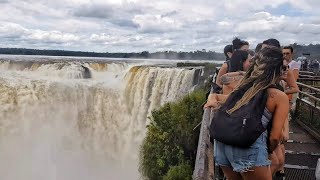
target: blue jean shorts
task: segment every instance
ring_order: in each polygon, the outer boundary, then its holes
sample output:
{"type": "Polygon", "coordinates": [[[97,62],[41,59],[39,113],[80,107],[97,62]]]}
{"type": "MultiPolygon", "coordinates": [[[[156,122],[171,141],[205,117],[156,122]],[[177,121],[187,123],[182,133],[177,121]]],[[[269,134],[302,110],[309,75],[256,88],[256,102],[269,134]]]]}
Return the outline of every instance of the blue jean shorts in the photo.
{"type": "Polygon", "coordinates": [[[233,171],[242,173],[245,172],[249,171],[254,167],[268,166],[272,163],[271,162],[268,158],[267,145],[267,131],[263,132],[259,137],[249,148],[245,149],[227,145],[215,140],[214,143],[214,150],[215,162],[217,165],[224,166],[232,167],[233,171]]]}

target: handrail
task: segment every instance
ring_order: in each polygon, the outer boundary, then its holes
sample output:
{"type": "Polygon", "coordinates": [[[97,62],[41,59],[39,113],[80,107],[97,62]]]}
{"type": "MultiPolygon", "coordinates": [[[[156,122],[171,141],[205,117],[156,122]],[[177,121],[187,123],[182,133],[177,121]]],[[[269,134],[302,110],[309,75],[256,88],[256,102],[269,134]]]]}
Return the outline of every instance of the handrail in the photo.
{"type": "Polygon", "coordinates": [[[320,78],[320,76],[308,75],[299,74],[299,79],[300,77],[303,78],[314,78],[312,79],[320,78]]]}
{"type": "Polygon", "coordinates": [[[304,81],[320,81],[320,79],[308,78],[300,78],[297,80],[304,81]]]}
{"type": "Polygon", "coordinates": [[[306,71],[299,71],[299,73],[312,74],[316,74],[314,72],[306,71]]]}
{"type": "Polygon", "coordinates": [[[306,96],[307,96],[312,99],[318,101],[320,101],[320,99],[309,94],[302,91],[300,91],[298,92],[306,96]]]}
{"type": "MultiPolygon", "coordinates": [[[[320,92],[320,89],[315,88],[311,86],[298,82],[297,81],[297,85],[311,89],[315,91],[320,92]]],[[[300,90],[299,92],[301,92],[300,90]]]]}
{"type": "Polygon", "coordinates": [[[199,138],[197,152],[195,165],[193,173],[193,180],[208,180],[209,178],[209,162],[210,162],[209,158],[214,158],[212,157],[208,157],[208,152],[210,144],[209,130],[210,122],[211,109],[210,108],[206,108],[203,114],[201,126],[199,138]]]}
{"type": "MultiPolygon", "coordinates": [[[[314,122],[319,122],[319,114],[320,110],[319,106],[320,98],[316,97],[312,94],[310,94],[310,92],[301,91],[300,89],[299,93],[299,97],[297,99],[297,103],[294,118],[295,116],[295,121],[305,129],[311,135],[320,142],[320,137],[319,130],[318,132],[319,126],[314,122]],[[306,107],[304,106],[307,105],[308,109],[301,108],[302,106],[306,107]],[[310,99],[305,99],[304,97],[308,97],[310,99]]],[[[315,95],[318,92],[320,92],[320,90],[314,87],[301,83],[297,83],[300,87],[304,87],[316,91],[315,95]]]]}

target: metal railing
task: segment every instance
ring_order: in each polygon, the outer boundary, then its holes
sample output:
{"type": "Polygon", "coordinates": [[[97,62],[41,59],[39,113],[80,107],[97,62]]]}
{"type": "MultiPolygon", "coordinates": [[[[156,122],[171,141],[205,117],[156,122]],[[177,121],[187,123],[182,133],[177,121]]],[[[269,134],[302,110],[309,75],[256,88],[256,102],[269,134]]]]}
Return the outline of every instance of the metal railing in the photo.
{"type": "Polygon", "coordinates": [[[314,87],[320,88],[320,76],[318,75],[319,73],[310,72],[304,71],[300,71],[299,73],[299,77],[298,82],[300,82],[304,84],[313,86],[314,87]]]}
{"type": "Polygon", "coordinates": [[[296,109],[294,113],[294,119],[304,128],[319,141],[320,141],[320,99],[319,97],[320,93],[320,89],[311,86],[298,82],[297,83],[298,85],[300,90],[299,91],[299,95],[296,102],[296,109]]]}

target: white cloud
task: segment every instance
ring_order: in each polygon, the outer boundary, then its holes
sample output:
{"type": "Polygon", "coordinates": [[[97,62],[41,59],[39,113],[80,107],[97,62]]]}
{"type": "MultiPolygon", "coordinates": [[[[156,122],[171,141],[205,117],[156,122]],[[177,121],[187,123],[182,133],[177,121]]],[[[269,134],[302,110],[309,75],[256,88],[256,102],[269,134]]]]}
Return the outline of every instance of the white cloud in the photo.
{"type": "Polygon", "coordinates": [[[168,31],[177,30],[181,27],[181,23],[176,20],[169,17],[163,17],[160,15],[155,15],[148,14],[144,15],[137,15],[133,18],[133,22],[137,24],[142,32],[164,32],[168,31]]]}
{"type": "Polygon", "coordinates": [[[90,37],[91,42],[96,43],[94,42],[99,43],[107,43],[105,44],[118,40],[118,38],[116,37],[114,37],[110,35],[108,35],[104,33],[101,34],[92,34],[90,37]]]}
{"type": "Polygon", "coordinates": [[[248,41],[253,46],[257,43],[271,37],[278,38],[283,45],[294,42],[301,43],[316,43],[320,35],[320,29],[319,12],[314,10],[320,7],[318,0],[306,0],[302,1],[288,0],[272,0],[268,1],[254,0],[250,1],[238,0],[228,0],[224,1],[210,0],[164,0],[159,1],[153,0],[58,0],[51,1],[45,0],[0,0],[1,5],[0,18],[0,47],[48,48],[53,49],[67,48],[71,50],[100,51],[107,50],[111,52],[121,51],[140,51],[144,50],[153,51],[161,49],[181,50],[185,51],[203,49],[221,51],[223,46],[230,43],[233,37],[238,36],[248,41]],[[297,14],[290,14],[287,10],[297,14]]]}
{"type": "Polygon", "coordinates": [[[75,35],[69,33],[65,33],[58,31],[46,31],[35,29],[28,29],[18,24],[12,23],[3,23],[0,27],[0,37],[4,37],[8,38],[24,40],[29,41],[35,41],[53,43],[68,43],[81,40],[80,39],[80,38],[75,35]]]}
{"type": "Polygon", "coordinates": [[[252,20],[266,20],[272,18],[271,14],[267,12],[261,11],[263,12],[258,12],[253,15],[252,20]]]}
{"type": "Polygon", "coordinates": [[[42,41],[46,42],[59,43],[69,43],[74,41],[78,41],[79,39],[80,38],[72,34],[68,33],[64,33],[57,31],[48,31],[50,32],[39,30],[34,30],[28,37],[27,35],[27,39],[32,40],[42,41]]]}
{"type": "Polygon", "coordinates": [[[281,15],[282,16],[273,16],[269,13],[264,12],[255,13],[251,21],[250,17],[247,21],[245,20],[244,20],[238,24],[235,30],[235,32],[241,32],[239,33],[250,32],[256,32],[271,31],[276,27],[280,25],[285,22],[285,16],[281,15]]]}
{"type": "Polygon", "coordinates": [[[223,27],[227,27],[231,26],[231,23],[226,21],[222,21],[218,22],[218,25],[223,27]]]}
{"type": "Polygon", "coordinates": [[[316,34],[319,34],[320,30],[320,24],[306,24],[303,23],[299,24],[299,29],[301,29],[301,32],[316,34]]]}
{"type": "Polygon", "coordinates": [[[17,37],[17,38],[21,36],[21,34],[27,33],[28,31],[27,29],[18,24],[14,23],[12,23],[0,22],[1,26],[0,24],[0,37],[17,37]]]}

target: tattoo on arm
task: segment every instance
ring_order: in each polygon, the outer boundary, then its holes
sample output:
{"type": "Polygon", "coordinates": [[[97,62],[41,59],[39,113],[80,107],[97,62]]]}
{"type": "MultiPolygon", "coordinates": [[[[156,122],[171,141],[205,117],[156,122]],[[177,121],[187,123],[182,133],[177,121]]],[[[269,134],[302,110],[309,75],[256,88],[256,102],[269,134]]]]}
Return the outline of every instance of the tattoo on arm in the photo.
{"type": "Polygon", "coordinates": [[[273,92],[269,93],[269,96],[272,98],[276,98],[274,97],[278,94],[276,92],[273,92]]]}
{"type": "Polygon", "coordinates": [[[230,83],[238,81],[242,79],[244,77],[240,75],[234,75],[230,76],[227,74],[224,75],[220,77],[220,82],[224,85],[229,85],[230,83]]]}
{"type": "Polygon", "coordinates": [[[227,85],[231,83],[230,82],[234,79],[233,78],[226,75],[222,75],[224,76],[221,76],[220,81],[223,85],[227,85]]]}

